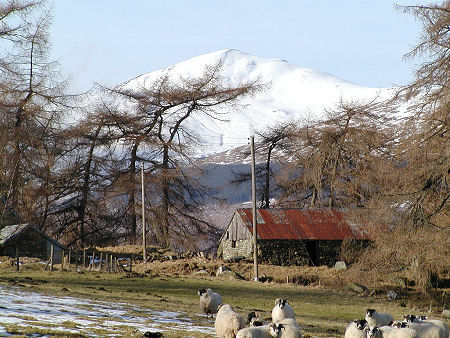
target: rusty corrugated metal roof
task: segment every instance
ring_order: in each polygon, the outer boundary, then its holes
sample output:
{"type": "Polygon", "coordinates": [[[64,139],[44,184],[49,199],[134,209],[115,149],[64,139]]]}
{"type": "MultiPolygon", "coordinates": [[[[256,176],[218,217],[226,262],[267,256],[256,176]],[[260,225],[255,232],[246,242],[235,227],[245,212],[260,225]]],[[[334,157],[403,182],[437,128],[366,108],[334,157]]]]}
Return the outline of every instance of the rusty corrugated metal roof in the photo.
{"type": "MultiPolygon", "coordinates": [[[[334,209],[257,209],[257,228],[258,238],[263,239],[282,239],[297,240],[301,239],[312,240],[342,240],[347,237],[358,239],[369,239],[368,234],[354,226],[350,227],[342,212],[334,209]]],[[[237,209],[244,223],[251,233],[253,233],[252,220],[252,209],[237,209]]]]}

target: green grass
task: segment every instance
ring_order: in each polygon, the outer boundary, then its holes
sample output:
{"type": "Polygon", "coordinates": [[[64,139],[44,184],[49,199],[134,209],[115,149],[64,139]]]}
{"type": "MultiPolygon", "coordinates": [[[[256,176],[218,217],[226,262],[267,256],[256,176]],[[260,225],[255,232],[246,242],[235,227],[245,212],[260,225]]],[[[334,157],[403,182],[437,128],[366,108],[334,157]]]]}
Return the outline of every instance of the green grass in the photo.
{"type": "MultiPolygon", "coordinates": [[[[271,310],[276,298],[287,298],[295,311],[304,336],[341,337],[348,322],[357,318],[363,318],[367,308],[374,308],[381,312],[388,312],[398,319],[403,315],[409,313],[418,313],[417,309],[406,307],[404,300],[388,301],[382,296],[361,296],[345,289],[333,287],[304,286],[237,280],[227,278],[156,275],[140,277],[130,277],[122,272],[117,274],[92,272],[81,273],[56,271],[52,272],[31,269],[19,271],[13,269],[3,268],[0,272],[0,283],[10,285],[21,285],[26,288],[48,294],[65,295],[99,300],[124,302],[155,310],[185,312],[194,323],[213,327],[213,320],[198,315],[200,311],[197,290],[209,287],[221,294],[225,303],[231,304],[236,311],[244,316],[251,311],[259,310],[264,318],[270,320],[271,310]]],[[[165,337],[204,337],[204,334],[193,332],[181,332],[169,325],[165,328],[165,337]]],[[[118,334],[124,336],[134,336],[136,333],[128,326],[122,325],[118,334]]],[[[23,334],[31,329],[21,332],[18,325],[12,332],[23,334]]],[[[76,324],[68,322],[62,326],[69,327],[76,324]]],[[[103,330],[99,330],[98,335],[106,334],[103,330]]]]}

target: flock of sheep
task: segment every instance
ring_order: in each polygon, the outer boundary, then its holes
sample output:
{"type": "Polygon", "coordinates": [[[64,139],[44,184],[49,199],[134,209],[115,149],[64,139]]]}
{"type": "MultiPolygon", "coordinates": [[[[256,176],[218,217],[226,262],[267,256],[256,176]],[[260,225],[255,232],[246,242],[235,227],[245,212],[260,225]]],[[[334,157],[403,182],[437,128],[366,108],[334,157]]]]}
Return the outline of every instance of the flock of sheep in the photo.
{"type": "Polygon", "coordinates": [[[258,312],[251,312],[246,319],[234,311],[232,307],[228,304],[223,304],[221,295],[214,292],[210,289],[202,289],[197,292],[200,297],[200,306],[207,316],[216,314],[215,323],[215,332],[219,338],[245,338],[256,337],[260,338],[271,337],[298,338],[302,337],[301,330],[295,319],[294,309],[283,299],[275,299],[275,305],[272,310],[272,323],[266,324],[258,312]]]}
{"type": "Polygon", "coordinates": [[[386,337],[399,338],[449,338],[449,329],[446,323],[440,320],[427,319],[423,316],[407,315],[403,316],[402,321],[394,321],[392,315],[385,313],[379,313],[373,309],[367,309],[365,319],[358,319],[348,324],[344,338],[386,337]]]}
{"type": "MultiPolygon", "coordinates": [[[[293,308],[283,299],[276,299],[272,312],[272,322],[267,325],[257,312],[252,312],[248,315],[246,320],[240,315],[228,304],[223,304],[222,297],[210,289],[202,289],[197,292],[200,297],[200,306],[202,310],[208,317],[216,314],[215,323],[215,332],[219,338],[247,338],[254,337],[263,338],[268,337],[299,338],[303,335],[296,320],[293,308]]],[[[449,338],[449,328],[445,322],[438,320],[429,320],[421,316],[408,315],[404,316],[402,321],[394,321],[392,315],[385,313],[379,313],[373,309],[367,309],[365,318],[352,321],[347,325],[344,338],[388,337],[397,338],[449,338]]]]}

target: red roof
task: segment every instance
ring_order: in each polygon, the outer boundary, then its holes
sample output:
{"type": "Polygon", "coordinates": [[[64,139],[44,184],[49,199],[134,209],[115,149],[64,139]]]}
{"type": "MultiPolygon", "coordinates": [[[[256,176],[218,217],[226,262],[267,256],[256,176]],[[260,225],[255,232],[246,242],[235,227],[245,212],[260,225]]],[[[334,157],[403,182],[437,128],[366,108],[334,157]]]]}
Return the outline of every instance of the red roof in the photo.
{"type": "MultiPolygon", "coordinates": [[[[350,226],[342,212],[334,209],[257,209],[257,230],[258,238],[263,239],[285,239],[296,240],[300,239],[315,240],[342,240],[347,237],[358,239],[369,239],[369,235],[360,228],[354,225],[350,226]]],[[[252,218],[252,209],[237,209],[246,227],[253,233],[252,218]]]]}

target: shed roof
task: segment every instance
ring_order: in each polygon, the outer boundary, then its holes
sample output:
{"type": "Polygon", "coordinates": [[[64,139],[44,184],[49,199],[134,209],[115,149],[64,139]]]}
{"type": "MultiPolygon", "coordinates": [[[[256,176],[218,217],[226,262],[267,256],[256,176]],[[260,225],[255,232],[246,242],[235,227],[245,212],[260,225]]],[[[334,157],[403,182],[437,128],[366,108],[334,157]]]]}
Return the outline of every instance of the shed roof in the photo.
{"type": "Polygon", "coordinates": [[[30,228],[38,233],[54,244],[61,248],[66,249],[64,245],[58,242],[54,239],[48,236],[44,233],[38,229],[32,226],[28,223],[22,223],[24,224],[7,225],[0,229],[0,246],[3,246],[9,242],[13,240],[21,234],[26,230],[30,228]]]}
{"type": "MultiPolygon", "coordinates": [[[[303,240],[342,240],[347,237],[361,240],[370,238],[369,234],[360,227],[352,224],[346,220],[345,214],[339,210],[331,209],[257,209],[257,228],[258,238],[265,240],[274,239],[303,240]]],[[[237,209],[237,212],[240,216],[248,230],[253,234],[252,218],[252,209],[237,209]]]]}

